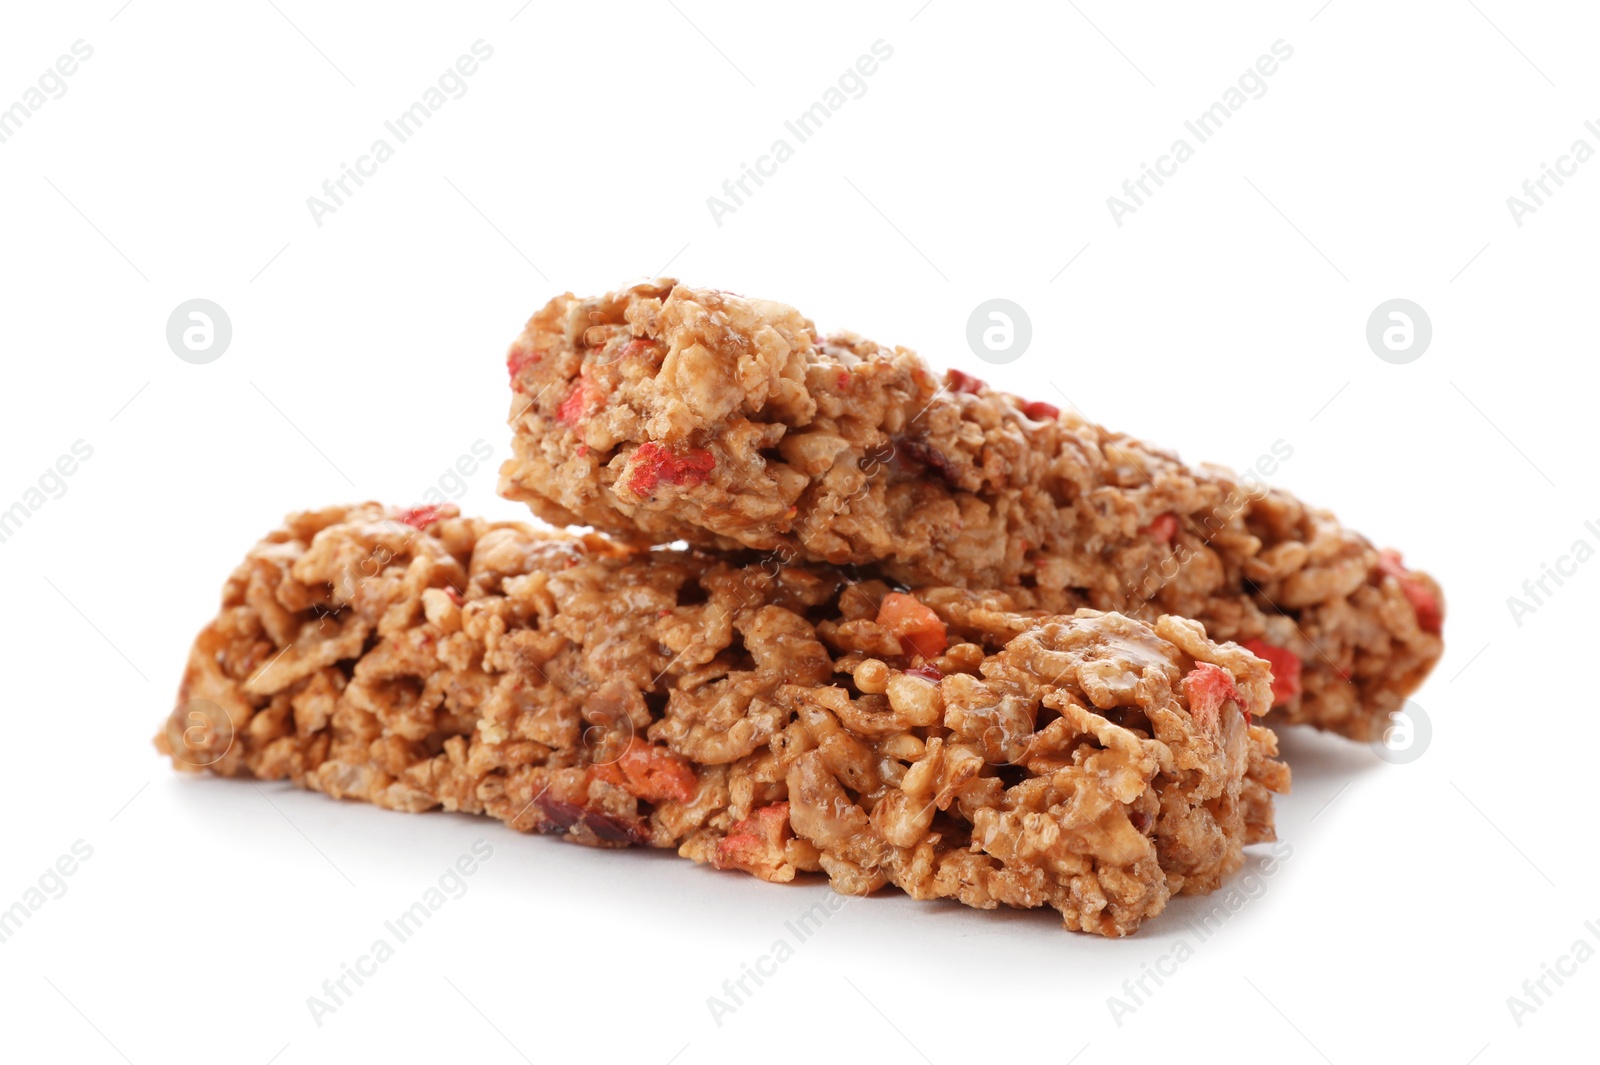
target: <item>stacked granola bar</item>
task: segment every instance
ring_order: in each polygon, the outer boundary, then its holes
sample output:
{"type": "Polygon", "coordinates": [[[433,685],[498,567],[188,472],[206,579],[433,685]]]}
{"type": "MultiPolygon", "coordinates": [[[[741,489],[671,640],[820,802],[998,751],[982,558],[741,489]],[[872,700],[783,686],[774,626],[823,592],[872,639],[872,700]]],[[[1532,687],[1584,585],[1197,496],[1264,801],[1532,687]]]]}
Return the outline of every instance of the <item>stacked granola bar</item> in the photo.
{"type": "Polygon", "coordinates": [[[458,810],[595,846],[649,845],[774,882],[820,872],[840,892],[863,895],[892,884],[915,898],[1058,909],[1068,928],[1120,937],[1161,911],[1172,894],[1211,892],[1243,862],[1242,847],[1273,838],[1272,794],[1289,786],[1264,715],[1369,737],[1439,657],[1442,601],[1436,584],[1285,493],[1259,492],[1039,403],[1025,403],[954,371],[941,380],[911,354],[845,334],[826,339],[787,306],[657,282],[589,301],[563,295],[537,314],[510,352],[515,456],[502,469],[502,492],[557,525],[592,525],[613,539],[462,518],[452,505],[395,510],[369,504],[296,514],[253,549],[225,585],[222,610],[195,641],[176,706],[156,744],[180,768],[275,780],[404,811],[458,810]]]}
{"type": "Polygon", "coordinates": [[[501,491],[553,523],[586,525],[639,542],[687,541],[719,549],[748,548],[803,560],[872,564],[898,582],[1003,590],[1024,606],[1057,613],[1085,606],[1153,620],[1166,613],[1199,620],[1213,638],[1236,641],[1274,664],[1277,714],[1362,740],[1374,738],[1442,652],[1442,595],[1434,580],[1282,490],[1255,490],[1223,469],[1186,467],[1176,456],[1094,425],[1070,411],[1000,393],[958,370],[937,376],[914,353],[843,333],[824,338],[793,307],[658,281],[590,300],[560,296],[535,315],[509,353],[515,454],[502,470],[501,491]]]}

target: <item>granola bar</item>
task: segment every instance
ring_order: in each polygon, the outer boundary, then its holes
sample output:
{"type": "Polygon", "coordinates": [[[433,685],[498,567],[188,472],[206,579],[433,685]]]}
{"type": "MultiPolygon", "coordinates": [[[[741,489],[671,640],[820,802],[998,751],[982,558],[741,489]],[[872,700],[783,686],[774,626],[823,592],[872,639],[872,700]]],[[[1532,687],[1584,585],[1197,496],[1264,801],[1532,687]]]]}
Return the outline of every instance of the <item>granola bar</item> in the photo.
{"type": "Polygon", "coordinates": [[[1252,485],[1217,467],[1186,467],[1175,455],[1092,424],[1073,412],[1001,393],[956,370],[938,377],[913,353],[842,332],[823,339],[809,320],[785,305],[659,281],[596,298],[557,297],[535,315],[509,351],[515,452],[502,468],[501,492],[554,523],[587,525],[638,542],[674,542],[773,552],[783,559],[877,565],[885,576],[910,584],[1002,589],[1020,605],[1058,614],[1083,606],[1153,620],[1167,613],[1196,619],[1214,638],[1237,641],[1274,664],[1276,716],[1369,740],[1425,677],[1441,653],[1442,597],[1437,583],[1288,493],[1252,485]]]}
{"type": "Polygon", "coordinates": [[[371,504],[296,514],[252,550],[226,583],[221,612],[196,638],[174,712],[155,743],[180,768],[280,781],[401,811],[462,810],[593,846],[667,846],[696,861],[778,882],[821,871],[841,893],[866,894],[891,883],[918,899],[952,898],[978,908],[1055,906],[1068,928],[1115,936],[1132,932],[1175,894],[1209,892],[1241,864],[1241,847],[1274,838],[1271,793],[1288,789],[1272,732],[1251,721],[1271,702],[1269,665],[1237,646],[1211,643],[1198,623],[1166,616],[1149,624],[1106,612],[1042,618],[1017,613],[1009,597],[942,587],[903,592],[826,566],[777,566],[689,550],[627,548],[608,541],[463,518],[449,505],[398,512],[371,504]]]}

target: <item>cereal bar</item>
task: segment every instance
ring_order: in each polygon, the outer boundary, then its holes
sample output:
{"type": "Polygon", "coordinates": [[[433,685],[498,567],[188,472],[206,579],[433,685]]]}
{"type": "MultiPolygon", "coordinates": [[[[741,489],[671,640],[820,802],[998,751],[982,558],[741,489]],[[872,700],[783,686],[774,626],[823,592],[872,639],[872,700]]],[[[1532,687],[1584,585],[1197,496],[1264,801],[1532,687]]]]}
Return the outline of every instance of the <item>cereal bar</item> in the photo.
{"type": "Polygon", "coordinates": [[[1370,740],[1424,678],[1441,654],[1442,597],[1437,583],[1338,523],[1332,514],[1214,467],[1186,467],[1175,455],[1094,425],[1074,412],[1004,394],[957,370],[936,376],[914,353],[842,333],[823,338],[808,319],[786,305],[659,281],[596,298],[557,297],[535,315],[509,351],[515,452],[501,470],[501,492],[554,523],[587,525],[642,544],[674,542],[774,553],[779,560],[875,565],[882,576],[905,583],[1002,590],[1019,606],[1057,615],[1082,607],[1121,612],[1150,622],[1171,614],[1200,621],[1214,639],[1237,641],[1273,664],[1275,716],[1370,740]]]}
{"type": "Polygon", "coordinates": [[[1272,700],[1269,664],[1236,645],[1212,643],[1199,623],[1168,616],[1146,622],[1091,610],[1047,618],[1018,612],[1010,596],[941,586],[907,590],[831,568],[685,550],[628,548],[606,540],[462,518],[451,504],[398,511],[368,504],[295,514],[251,551],[226,583],[221,611],[194,642],[176,708],[155,743],[179,768],[280,781],[401,811],[462,810],[593,846],[667,846],[696,861],[778,882],[820,872],[842,893],[866,894],[891,884],[918,899],[952,898],[975,908],[1054,906],[1068,928],[1120,937],[1161,911],[1172,893],[1208,893],[1241,864],[1243,845],[1274,838],[1271,795],[1289,784],[1271,731],[1253,722],[1272,700]]]}

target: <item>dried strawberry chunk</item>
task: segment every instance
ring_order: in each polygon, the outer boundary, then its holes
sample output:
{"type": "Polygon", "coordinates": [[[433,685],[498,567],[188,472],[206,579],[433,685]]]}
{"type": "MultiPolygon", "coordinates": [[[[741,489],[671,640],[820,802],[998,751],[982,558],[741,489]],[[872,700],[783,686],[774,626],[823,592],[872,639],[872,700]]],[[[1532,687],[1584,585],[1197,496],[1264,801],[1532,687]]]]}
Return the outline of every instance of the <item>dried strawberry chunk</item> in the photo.
{"type": "Polygon", "coordinates": [[[542,358],[543,352],[536,350],[523,350],[514,348],[508,353],[507,360],[508,374],[514,386],[522,371],[542,358]]]}
{"type": "Polygon", "coordinates": [[[1392,549],[1380,551],[1379,571],[1396,579],[1403,594],[1415,611],[1419,627],[1432,634],[1439,634],[1442,630],[1442,611],[1436,597],[1423,580],[1404,565],[1400,553],[1392,549]]]}
{"type": "Polygon", "coordinates": [[[1060,414],[1060,409],[1052,404],[1041,401],[1031,401],[1024,404],[1021,409],[1023,414],[1030,419],[1036,421],[1054,421],[1058,419],[1060,414]]]}
{"type": "Polygon", "coordinates": [[[1201,662],[1184,677],[1183,688],[1189,702],[1191,716],[1201,728],[1212,729],[1219,719],[1220,707],[1230,699],[1244,709],[1232,675],[1217,665],[1201,662]]]}
{"type": "Polygon", "coordinates": [[[635,357],[647,354],[653,355],[659,347],[658,343],[652,339],[635,337],[630,339],[620,347],[617,353],[617,358],[624,359],[635,357]]]}
{"type": "Polygon", "coordinates": [[[698,793],[699,781],[687,760],[667,747],[650,744],[635,736],[622,756],[615,762],[593,767],[592,771],[595,777],[625,789],[637,798],[651,802],[670,800],[689,802],[698,793]]]}
{"type": "Polygon", "coordinates": [[[982,380],[955,369],[949,369],[947,373],[947,385],[952,392],[963,392],[971,394],[976,394],[986,387],[986,383],[982,380]]]}
{"type": "Polygon", "coordinates": [[[911,595],[897,592],[885,596],[876,619],[877,624],[887,629],[900,639],[903,652],[907,654],[918,654],[930,659],[942,654],[948,645],[946,625],[933,610],[911,595]]]}
{"type": "Polygon", "coordinates": [[[715,459],[710,451],[699,448],[692,448],[678,455],[656,441],[647,441],[638,447],[632,458],[633,468],[627,479],[627,487],[638,496],[648,496],[661,483],[676,485],[705,483],[715,466],[715,459]]]}
{"type": "Polygon", "coordinates": [[[757,808],[747,817],[733,824],[724,838],[717,843],[712,864],[719,869],[738,868],[770,880],[787,865],[784,844],[792,833],[789,826],[790,804],[784,801],[757,808]]]}
{"type": "Polygon", "coordinates": [[[419,506],[403,510],[396,516],[398,521],[419,530],[424,530],[432,524],[441,519],[441,505],[437,504],[419,506]]]}
{"type": "Polygon", "coordinates": [[[1301,693],[1301,676],[1303,664],[1298,655],[1287,649],[1268,644],[1259,638],[1244,642],[1242,646],[1256,656],[1268,662],[1272,669],[1272,686],[1273,706],[1283,706],[1301,693]]]}
{"type": "Polygon", "coordinates": [[[560,405],[557,416],[559,422],[574,428],[586,417],[591,401],[591,388],[587,379],[580,379],[566,399],[560,405]]]}
{"type": "Polygon", "coordinates": [[[1161,543],[1170,543],[1177,533],[1179,525],[1177,516],[1171,512],[1166,512],[1159,515],[1149,523],[1138,530],[1140,534],[1161,543]]]}

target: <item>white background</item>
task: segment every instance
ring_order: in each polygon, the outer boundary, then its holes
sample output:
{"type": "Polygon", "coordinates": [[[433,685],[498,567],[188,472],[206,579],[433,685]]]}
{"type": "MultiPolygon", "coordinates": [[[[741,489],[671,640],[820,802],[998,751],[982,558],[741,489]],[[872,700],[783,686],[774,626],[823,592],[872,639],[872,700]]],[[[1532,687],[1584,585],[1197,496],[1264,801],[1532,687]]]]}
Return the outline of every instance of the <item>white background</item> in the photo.
{"type": "Polygon", "coordinates": [[[1589,808],[1596,719],[1592,614],[1600,563],[1586,562],[1518,625],[1505,602],[1600,520],[1593,473],[1595,255],[1600,160],[1586,165],[1518,227],[1505,201],[1600,118],[1593,11],[1491,0],[1209,5],[899,3],[757,6],[711,2],[342,5],[103,0],[7,8],[0,20],[0,108],[14,101],[79,38],[94,54],[0,149],[0,346],[5,368],[0,509],[12,505],[79,439],[94,453],[0,550],[8,693],[0,908],[18,900],[80,838],[94,854],[0,951],[0,1045],[7,1060],[296,1062],[371,1059],[719,1061],[744,1060],[1196,1060],[1511,1062],[1589,1057],[1600,962],[1586,963],[1518,1026],[1505,1002],[1600,919],[1589,808]],[[1245,468],[1281,438],[1294,448],[1276,479],[1439,577],[1449,596],[1446,657],[1416,700],[1434,724],[1432,744],[1411,764],[1385,765],[1368,748],[1294,730],[1282,737],[1296,776],[1278,823],[1293,850],[1234,917],[1117,1024],[1107,1000],[1192,934],[1190,899],[1120,943],[1062,932],[1052,913],[982,913],[888,896],[850,903],[719,1027],[706,1004],[827,888],[771,886],[660,854],[593,852],[453,815],[405,816],[267,785],[175,777],[151,749],[193,638],[235,561],[288,510],[351,500],[415,501],[481,439],[495,455],[465,486],[462,509],[508,519],[520,509],[496,498],[494,466],[507,455],[505,345],[551,294],[610,288],[668,266],[675,277],[796,304],[825,329],[850,328],[1045,400],[1203,459],[1245,468]],[[318,1027],[305,1004],[479,838],[494,849],[468,888],[318,1027]],[[1142,208],[1115,225],[1105,203],[1281,38],[1294,55],[1142,208]],[[480,38],[494,56],[320,228],[305,205],[480,38]],[[720,227],[705,204],[881,38],[894,56],[720,227]],[[964,341],[971,308],[998,295],[1031,313],[1033,345],[1008,366],[979,364],[964,341]],[[1434,322],[1432,346],[1408,366],[1379,361],[1363,338],[1369,312],[1395,296],[1418,301],[1434,322]],[[195,296],[226,308],[234,340],[211,365],[180,362],[164,339],[168,314],[195,296]]]}

